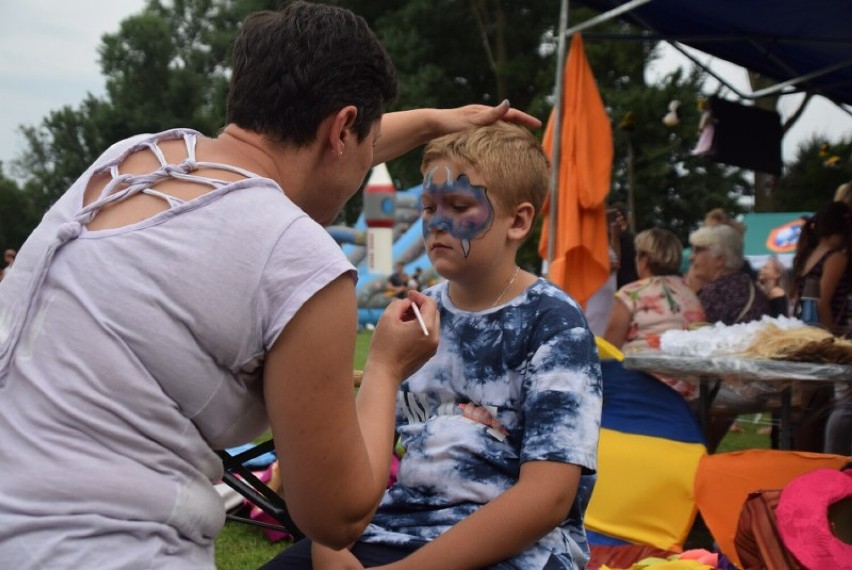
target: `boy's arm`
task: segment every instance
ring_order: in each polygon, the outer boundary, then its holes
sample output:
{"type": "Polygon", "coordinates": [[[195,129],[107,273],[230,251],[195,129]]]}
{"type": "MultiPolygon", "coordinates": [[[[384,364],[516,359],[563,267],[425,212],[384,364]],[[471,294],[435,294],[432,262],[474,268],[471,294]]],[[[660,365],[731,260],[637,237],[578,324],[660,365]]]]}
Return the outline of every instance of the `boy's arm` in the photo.
{"type": "Polygon", "coordinates": [[[581,471],[577,465],[549,461],[530,461],[522,464],[518,483],[437,538],[399,562],[381,567],[390,570],[433,568],[456,570],[483,568],[516,555],[529,547],[561,523],[567,516],[577,492],[581,471]]]}

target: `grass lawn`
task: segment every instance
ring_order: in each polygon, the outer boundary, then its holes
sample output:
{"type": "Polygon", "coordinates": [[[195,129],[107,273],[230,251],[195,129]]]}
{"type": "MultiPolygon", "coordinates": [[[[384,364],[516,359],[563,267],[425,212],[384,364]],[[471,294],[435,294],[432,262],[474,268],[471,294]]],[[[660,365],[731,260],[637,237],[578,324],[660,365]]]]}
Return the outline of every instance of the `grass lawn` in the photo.
{"type": "MultiPolygon", "coordinates": [[[[258,568],[288,546],[288,542],[271,543],[260,528],[241,523],[228,522],[216,541],[216,564],[218,570],[242,570],[258,568]]],[[[743,431],[729,432],[720,445],[718,451],[725,452],[743,449],[770,448],[769,436],[760,430],[767,425],[768,414],[764,414],[756,423],[754,415],[741,416],[738,422],[743,431]]],[[[712,538],[699,517],[686,543],[688,548],[712,548],[712,538]]],[[[372,333],[365,331],[358,335],[353,369],[363,369],[372,333]]]]}

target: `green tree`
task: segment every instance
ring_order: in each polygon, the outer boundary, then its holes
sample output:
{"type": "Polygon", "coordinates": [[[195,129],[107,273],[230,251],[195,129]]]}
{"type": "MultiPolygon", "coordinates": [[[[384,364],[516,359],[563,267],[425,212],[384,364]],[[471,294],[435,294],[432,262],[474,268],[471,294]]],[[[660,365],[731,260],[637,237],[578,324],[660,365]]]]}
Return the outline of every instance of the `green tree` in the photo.
{"type": "Polygon", "coordinates": [[[815,211],[826,202],[832,200],[838,186],[852,180],[852,136],[835,143],[830,143],[822,137],[813,137],[800,144],[794,160],[787,168],[775,191],[775,203],[777,211],[815,211]]]}
{"type": "Polygon", "coordinates": [[[8,248],[19,249],[26,239],[37,221],[38,217],[31,207],[30,202],[25,194],[16,181],[6,176],[2,162],[0,162],[0,250],[8,248]]]}
{"type": "Polygon", "coordinates": [[[645,85],[643,81],[636,81],[627,88],[605,91],[604,96],[614,116],[628,117],[627,121],[620,121],[615,130],[616,155],[614,161],[612,199],[626,202],[632,185],[634,195],[633,214],[637,230],[658,227],[670,229],[684,242],[708,210],[719,207],[734,214],[743,210],[737,200],[753,192],[740,169],[715,163],[705,158],[692,156],[691,151],[697,142],[700,112],[696,103],[698,94],[702,93],[704,76],[696,70],[688,73],[676,70],[656,85],[645,85]],[[672,127],[665,126],[662,121],[671,101],[680,101],[680,123],[672,127]]]}
{"type": "Polygon", "coordinates": [[[194,128],[208,135],[214,134],[224,123],[231,43],[239,24],[248,12],[265,7],[273,7],[274,2],[210,0],[176,0],[168,5],[156,0],[150,0],[142,11],[123,20],[117,33],[103,35],[99,54],[102,71],[106,79],[106,96],[101,99],[90,94],[77,108],[67,107],[52,112],[37,126],[24,126],[25,150],[15,164],[16,171],[24,176],[26,190],[36,209],[44,211],[111,143],[141,132],[155,132],[178,126],[194,128]]]}
{"type": "MultiPolygon", "coordinates": [[[[279,1],[245,0],[176,0],[171,3],[150,0],[143,11],[124,20],[116,33],[105,35],[99,53],[108,92],[104,98],[87,97],[78,108],[64,108],[49,114],[38,127],[24,127],[27,148],[22,159],[26,192],[32,196],[34,208],[43,210],[111,143],[133,134],[184,126],[212,135],[223,125],[231,42],[244,16],[253,10],[278,7],[279,1]]],[[[473,102],[494,103],[508,97],[515,106],[546,120],[552,105],[556,62],[554,33],[559,8],[548,0],[531,0],[521,3],[504,0],[408,0],[404,2],[338,0],[331,3],[349,7],[366,18],[386,46],[398,68],[402,92],[394,110],[426,106],[451,107],[473,102]]],[[[613,198],[625,199],[630,186],[634,191],[637,227],[669,226],[683,236],[708,209],[719,206],[735,212],[737,196],[751,192],[736,170],[692,158],[687,150],[694,144],[697,119],[694,100],[703,83],[699,74],[673,74],[660,85],[646,85],[643,72],[655,54],[653,44],[597,40],[591,32],[584,43],[615,128],[628,113],[635,119],[633,131],[614,129],[616,154],[613,170],[613,198]],[[667,129],[659,123],[671,98],[683,100],[684,120],[677,128],[667,129]]],[[[414,152],[388,165],[394,178],[405,188],[420,182],[420,152],[414,152]]],[[[603,34],[636,31],[621,21],[612,21],[594,30],[603,34]]],[[[348,205],[344,221],[351,223],[360,211],[360,195],[348,205]]],[[[530,267],[535,263],[535,235],[524,246],[530,267]]],[[[571,12],[571,23],[588,19],[593,13],[585,8],[571,12]]]]}

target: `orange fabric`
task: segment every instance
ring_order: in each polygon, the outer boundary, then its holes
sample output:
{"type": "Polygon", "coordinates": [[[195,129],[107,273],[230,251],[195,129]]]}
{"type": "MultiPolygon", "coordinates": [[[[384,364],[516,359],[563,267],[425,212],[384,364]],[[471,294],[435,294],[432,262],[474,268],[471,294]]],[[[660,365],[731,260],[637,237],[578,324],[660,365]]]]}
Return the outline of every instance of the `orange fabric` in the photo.
{"type": "MultiPolygon", "coordinates": [[[[612,128],[591,69],[586,58],[580,34],[574,34],[565,66],[562,127],[559,166],[557,211],[553,258],[548,268],[548,278],[568,293],[584,307],[587,301],[606,281],[610,273],[605,199],[609,193],[613,155],[612,128]]],[[[548,250],[550,195],[543,206],[544,219],[538,253],[547,260],[548,250]]],[[[553,148],[554,117],[552,113],[543,137],[543,147],[551,158],[553,148]]]]}
{"type": "Polygon", "coordinates": [[[821,468],[841,469],[852,457],[804,452],[756,449],[703,456],[700,462],[695,480],[695,496],[699,512],[722,552],[738,566],[742,567],[735,548],[734,540],[741,511],[749,493],[760,490],[781,489],[789,482],[800,475],[821,468]]]}

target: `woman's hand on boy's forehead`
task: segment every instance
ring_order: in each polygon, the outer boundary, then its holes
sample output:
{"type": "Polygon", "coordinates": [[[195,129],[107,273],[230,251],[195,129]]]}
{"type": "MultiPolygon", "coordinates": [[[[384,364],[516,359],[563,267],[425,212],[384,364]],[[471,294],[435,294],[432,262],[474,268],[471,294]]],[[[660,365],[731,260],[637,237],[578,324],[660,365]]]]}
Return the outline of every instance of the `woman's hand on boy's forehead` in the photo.
{"type": "Polygon", "coordinates": [[[455,109],[444,115],[444,124],[441,130],[447,133],[459,131],[474,127],[489,125],[499,120],[518,124],[530,128],[541,128],[541,121],[533,116],[511,107],[508,100],[504,101],[496,106],[473,104],[455,109]]]}

